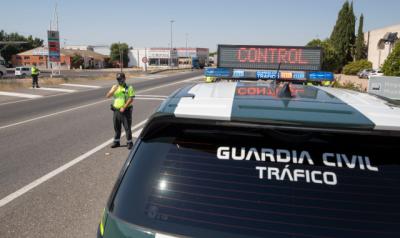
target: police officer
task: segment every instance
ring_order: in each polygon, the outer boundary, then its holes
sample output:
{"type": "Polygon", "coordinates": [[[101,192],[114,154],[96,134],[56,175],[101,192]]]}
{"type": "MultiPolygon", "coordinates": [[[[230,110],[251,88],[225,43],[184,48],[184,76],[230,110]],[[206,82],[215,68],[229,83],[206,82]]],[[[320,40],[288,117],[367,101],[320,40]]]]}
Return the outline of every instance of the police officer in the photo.
{"type": "Polygon", "coordinates": [[[214,77],[207,76],[205,81],[207,82],[205,83],[211,83],[215,81],[214,77]]]}
{"type": "Polygon", "coordinates": [[[131,127],[132,121],[132,103],[135,96],[135,91],[133,87],[126,84],[126,79],[124,73],[117,73],[116,78],[118,82],[118,85],[113,85],[113,86],[106,96],[108,98],[113,97],[113,102],[111,106],[111,110],[113,111],[113,121],[115,133],[113,145],[112,143],[111,148],[115,148],[120,146],[121,128],[121,124],[123,125],[126,133],[127,143],[127,148],[130,149],[133,147],[131,127]]]}
{"type": "Polygon", "coordinates": [[[36,66],[36,64],[33,64],[32,68],[31,68],[32,84],[32,88],[35,88],[36,85],[36,88],[40,88],[39,84],[38,83],[39,70],[36,66]]]}

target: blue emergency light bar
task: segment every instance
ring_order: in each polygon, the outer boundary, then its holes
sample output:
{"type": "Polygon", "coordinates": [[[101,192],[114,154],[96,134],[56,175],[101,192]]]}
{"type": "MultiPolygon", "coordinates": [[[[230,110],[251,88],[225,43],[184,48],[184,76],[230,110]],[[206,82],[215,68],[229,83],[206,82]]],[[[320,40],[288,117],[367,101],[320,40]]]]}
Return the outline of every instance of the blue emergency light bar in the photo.
{"type": "Polygon", "coordinates": [[[241,69],[219,68],[206,68],[205,73],[205,77],[213,77],[225,79],[231,79],[264,80],[304,81],[320,82],[323,81],[333,81],[334,77],[333,73],[320,71],[315,72],[315,71],[310,72],[304,71],[293,71],[283,70],[278,72],[278,70],[257,70],[241,69]]]}

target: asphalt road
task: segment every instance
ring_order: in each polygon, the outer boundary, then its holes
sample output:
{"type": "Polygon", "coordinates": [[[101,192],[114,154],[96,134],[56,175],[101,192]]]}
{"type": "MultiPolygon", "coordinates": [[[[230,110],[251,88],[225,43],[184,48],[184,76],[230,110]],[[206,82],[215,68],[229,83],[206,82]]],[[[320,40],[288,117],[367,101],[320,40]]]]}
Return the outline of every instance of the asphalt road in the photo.
{"type": "MultiPolygon", "coordinates": [[[[110,150],[109,143],[113,135],[112,114],[109,108],[110,100],[105,100],[104,96],[109,87],[102,88],[7,104],[0,106],[0,237],[94,237],[102,210],[118,174],[129,152],[125,147],[110,150]],[[66,164],[77,162],[69,168],[66,164]]],[[[173,75],[163,78],[133,83],[139,96],[134,100],[133,120],[134,132],[138,131],[146,120],[162,102],[163,98],[182,86],[198,81],[193,77],[200,76],[200,71],[185,74],[173,75]]]]}

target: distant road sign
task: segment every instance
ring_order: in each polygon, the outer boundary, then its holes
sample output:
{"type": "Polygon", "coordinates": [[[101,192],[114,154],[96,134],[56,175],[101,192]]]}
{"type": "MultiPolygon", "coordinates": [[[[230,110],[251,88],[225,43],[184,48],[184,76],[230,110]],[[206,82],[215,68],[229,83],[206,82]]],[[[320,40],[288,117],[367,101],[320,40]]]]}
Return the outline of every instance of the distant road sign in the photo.
{"type": "Polygon", "coordinates": [[[142,60],[143,63],[147,63],[148,61],[147,57],[143,57],[142,60]]]}

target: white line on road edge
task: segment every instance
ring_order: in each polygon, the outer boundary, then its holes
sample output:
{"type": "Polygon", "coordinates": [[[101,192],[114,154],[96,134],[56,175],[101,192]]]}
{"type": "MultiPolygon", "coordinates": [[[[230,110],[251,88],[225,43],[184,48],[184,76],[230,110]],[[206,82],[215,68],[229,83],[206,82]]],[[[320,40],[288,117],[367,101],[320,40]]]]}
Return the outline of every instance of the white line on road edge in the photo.
{"type": "Polygon", "coordinates": [[[38,98],[42,97],[41,95],[27,94],[23,93],[19,93],[5,92],[0,92],[0,95],[5,96],[21,97],[26,98],[38,98]]]}
{"type": "Polygon", "coordinates": [[[40,90],[53,91],[61,92],[65,92],[72,93],[77,91],[75,90],[67,89],[57,88],[53,88],[41,87],[39,88],[34,89],[36,90],[40,90]]]}
{"type": "Polygon", "coordinates": [[[168,84],[155,87],[143,90],[137,91],[141,93],[149,91],[156,89],[174,85],[188,82],[204,78],[204,76],[196,76],[198,77],[193,77],[185,80],[172,83],[168,84]]]}
{"type": "MultiPolygon", "coordinates": [[[[27,185],[12,193],[8,195],[0,200],[0,208],[17,198],[28,192],[34,188],[47,181],[59,174],[78,163],[86,159],[95,153],[106,147],[108,145],[113,142],[113,139],[110,139],[89,151],[74,159],[54,170],[39,178],[35,180],[27,185]]],[[[131,129],[135,130],[144,125],[147,121],[147,119],[140,122],[131,129]]],[[[136,136],[138,132],[142,130],[140,129],[133,132],[136,136]]]]}
{"type": "Polygon", "coordinates": [[[88,85],[78,84],[74,84],[64,83],[66,84],[60,84],[63,86],[80,87],[89,88],[101,88],[100,86],[88,85]]]}
{"type": "Polygon", "coordinates": [[[147,95],[137,94],[136,97],[157,97],[162,98],[166,98],[169,96],[161,95],[147,95]]]}
{"type": "Polygon", "coordinates": [[[67,112],[76,110],[82,108],[83,108],[97,104],[107,101],[111,100],[110,99],[106,99],[101,101],[100,101],[76,107],[61,111],[54,113],[49,114],[42,116],[15,123],[3,126],[0,127],[0,130],[6,128],[18,125],[27,123],[33,121],[49,117],[53,116],[67,112]]]}
{"type": "Polygon", "coordinates": [[[136,97],[135,98],[134,100],[157,100],[162,101],[166,100],[162,98],[157,98],[143,97],[138,97],[140,98],[136,97]]]}
{"type": "MultiPolygon", "coordinates": [[[[101,103],[111,100],[112,99],[106,99],[100,101],[76,107],[61,111],[37,117],[11,124],[3,126],[0,127],[0,130],[3,129],[23,124],[41,119],[57,115],[64,113],[87,107],[101,103]]],[[[139,90],[138,93],[141,93],[155,89],[166,87],[178,84],[196,80],[202,78],[202,76],[198,76],[200,77],[196,77],[190,78],[186,80],[172,83],[159,86],[143,90],[139,90]]]]}

